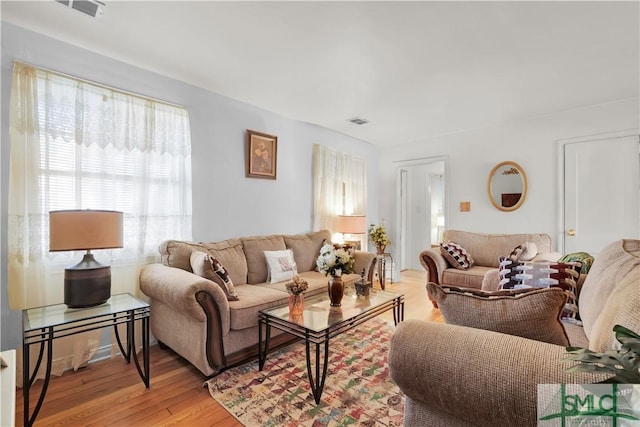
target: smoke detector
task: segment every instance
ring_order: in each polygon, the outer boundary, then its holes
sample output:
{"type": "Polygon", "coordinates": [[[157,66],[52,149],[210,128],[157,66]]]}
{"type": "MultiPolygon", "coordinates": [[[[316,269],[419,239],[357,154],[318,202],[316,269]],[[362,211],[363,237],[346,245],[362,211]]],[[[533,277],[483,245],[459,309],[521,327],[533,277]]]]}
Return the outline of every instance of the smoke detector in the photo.
{"type": "Polygon", "coordinates": [[[369,120],[359,117],[353,117],[353,118],[346,120],[354,124],[359,125],[363,125],[369,123],[369,120]]]}
{"type": "Polygon", "coordinates": [[[103,11],[102,9],[106,4],[102,2],[97,0],[55,0],[55,1],[78,11],[89,16],[94,17],[98,15],[102,15],[103,11]]]}

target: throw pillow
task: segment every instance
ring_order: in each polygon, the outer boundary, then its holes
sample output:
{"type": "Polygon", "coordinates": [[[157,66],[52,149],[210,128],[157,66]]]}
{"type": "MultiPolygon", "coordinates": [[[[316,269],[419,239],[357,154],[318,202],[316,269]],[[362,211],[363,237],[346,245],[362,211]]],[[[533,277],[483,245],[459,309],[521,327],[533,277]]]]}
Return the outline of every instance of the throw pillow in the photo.
{"type": "Polygon", "coordinates": [[[516,246],[506,258],[507,258],[512,261],[518,261],[520,257],[524,250],[524,243],[520,245],[516,246]]]}
{"type": "Polygon", "coordinates": [[[575,252],[577,253],[572,253],[564,256],[558,261],[563,262],[581,262],[582,266],[581,273],[586,274],[588,273],[594,261],[594,257],[589,254],[585,252],[575,252]]]}
{"type": "Polygon", "coordinates": [[[297,266],[295,262],[293,252],[290,248],[286,250],[278,251],[264,251],[264,253],[267,263],[268,276],[267,281],[271,283],[276,283],[288,280],[297,275],[297,266]]]}
{"type": "Polygon", "coordinates": [[[529,261],[536,257],[537,253],[537,246],[535,243],[531,242],[525,242],[523,245],[523,251],[520,256],[518,260],[523,261],[529,261]]]}
{"type": "Polygon", "coordinates": [[[537,254],[537,246],[532,242],[526,242],[516,247],[512,250],[512,252],[506,257],[513,261],[528,261],[533,259],[537,254]]]}
{"type": "Polygon", "coordinates": [[[564,319],[577,322],[579,318],[578,312],[577,295],[578,295],[577,284],[582,266],[579,262],[566,263],[558,262],[529,262],[513,261],[501,256],[499,268],[500,282],[499,289],[516,289],[557,287],[566,292],[568,298],[565,309],[562,316],[564,319]]]}
{"type": "Polygon", "coordinates": [[[474,261],[470,254],[461,246],[455,242],[449,241],[446,243],[441,243],[440,246],[441,252],[444,258],[454,267],[461,270],[466,270],[474,265],[474,261]]]}
{"type": "Polygon", "coordinates": [[[236,292],[233,283],[226,270],[216,258],[207,253],[196,251],[191,254],[190,259],[191,267],[194,273],[198,275],[214,282],[222,289],[229,301],[234,301],[239,300],[238,294],[236,292]]]}
{"type": "Polygon", "coordinates": [[[563,346],[569,345],[569,341],[560,318],[567,296],[562,290],[554,288],[511,290],[506,290],[489,292],[468,288],[459,288],[451,286],[442,286],[431,282],[427,284],[428,295],[436,302],[446,323],[498,332],[522,337],[563,346]]]}

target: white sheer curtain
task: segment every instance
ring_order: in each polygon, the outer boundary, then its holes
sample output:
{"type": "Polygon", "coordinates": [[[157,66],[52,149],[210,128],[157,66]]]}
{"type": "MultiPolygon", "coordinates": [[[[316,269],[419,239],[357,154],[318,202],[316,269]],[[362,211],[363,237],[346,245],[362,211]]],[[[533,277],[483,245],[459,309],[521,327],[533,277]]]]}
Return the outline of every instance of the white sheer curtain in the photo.
{"type": "MultiPolygon", "coordinates": [[[[191,170],[189,117],[185,109],[21,63],[14,62],[10,110],[10,140],[11,146],[9,196],[8,279],[9,306],[15,310],[63,302],[63,269],[78,262],[83,257],[81,252],[48,252],[49,211],[63,209],[106,209],[124,211],[124,249],[95,252],[96,260],[112,265],[112,294],[127,292],[139,295],[138,278],[140,266],[158,258],[158,244],[165,238],[191,239],[191,170]]],[[[83,345],[73,344],[76,360],[72,361],[68,351],[56,358],[57,368],[75,367],[92,357],[100,340],[84,336],[83,345]]]]}
{"type": "MultiPolygon", "coordinates": [[[[332,150],[324,146],[316,144],[313,148],[314,200],[314,230],[328,229],[333,232],[334,228],[334,221],[337,215],[366,215],[366,161],[348,154],[332,150]]],[[[363,248],[366,248],[366,241],[363,241],[363,248]]]]}

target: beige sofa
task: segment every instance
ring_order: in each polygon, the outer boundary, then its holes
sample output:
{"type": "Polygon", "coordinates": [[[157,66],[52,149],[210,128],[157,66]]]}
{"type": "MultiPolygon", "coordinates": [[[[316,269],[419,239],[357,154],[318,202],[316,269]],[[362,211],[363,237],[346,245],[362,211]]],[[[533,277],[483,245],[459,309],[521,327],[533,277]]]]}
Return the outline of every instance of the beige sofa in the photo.
{"type": "Polygon", "coordinates": [[[475,262],[473,266],[466,270],[456,269],[443,256],[439,248],[432,248],[421,252],[419,256],[422,265],[428,273],[427,281],[442,285],[449,285],[487,290],[497,290],[499,283],[499,257],[509,255],[515,247],[526,242],[531,242],[536,245],[538,254],[537,259],[557,261],[562,255],[553,251],[551,239],[547,234],[486,234],[455,230],[446,230],[443,235],[443,242],[452,241],[463,247],[471,256],[475,262]]]}
{"type": "MultiPolygon", "coordinates": [[[[156,263],[145,266],[140,273],[140,287],[143,293],[149,297],[151,309],[150,322],[151,331],[160,343],[169,347],[189,361],[206,376],[212,375],[232,365],[257,355],[258,329],[258,312],[263,309],[287,303],[288,297],[285,282],[267,283],[267,264],[264,251],[292,249],[299,275],[308,281],[309,287],[304,295],[313,295],[326,292],[328,279],[322,273],[315,271],[315,263],[323,243],[331,238],[330,232],[325,230],[304,234],[242,237],[215,243],[201,243],[174,241],[166,241],[161,244],[162,263],[156,263]],[[234,284],[239,298],[235,301],[229,301],[220,286],[191,272],[190,257],[193,251],[207,252],[220,261],[227,271],[234,284]]],[[[376,254],[356,250],[354,270],[359,273],[364,270],[367,280],[371,281],[376,254]]],[[[273,330],[272,335],[272,346],[277,345],[293,337],[273,330]]],[[[346,286],[360,279],[360,274],[343,275],[346,286]]]]}
{"type": "MultiPolygon", "coordinates": [[[[565,347],[511,335],[467,327],[425,321],[409,320],[398,325],[391,342],[389,355],[390,375],[406,396],[404,419],[404,426],[537,426],[536,403],[538,384],[591,383],[603,380],[608,375],[597,373],[566,373],[570,363],[562,360],[567,356],[565,347]]],[[[616,348],[617,342],[612,331],[614,325],[620,324],[636,332],[640,331],[640,240],[620,240],[610,244],[599,253],[584,283],[578,302],[583,325],[564,324],[571,345],[589,348],[598,352],[616,348]]]]}

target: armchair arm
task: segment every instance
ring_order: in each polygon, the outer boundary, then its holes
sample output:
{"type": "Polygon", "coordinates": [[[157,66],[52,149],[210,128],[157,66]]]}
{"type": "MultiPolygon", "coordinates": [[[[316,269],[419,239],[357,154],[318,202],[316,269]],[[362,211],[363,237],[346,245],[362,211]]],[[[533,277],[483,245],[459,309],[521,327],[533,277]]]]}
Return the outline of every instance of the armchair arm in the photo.
{"type": "Polygon", "coordinates": [[[196,294],[203,292],[209,295],[220,316],[221,329],[225,335],[229,330],[230,326],[229,304],[225,294],[218,285],[209,280],[179,268],[171,267],[158,263],[143,266],[140,275],[140,288],[144,294],[151,298],[162,301],[177,311],[184,313],[201,322],[207,321],[207,315],[199,302],[196,294]]]}
{"type": "Polygon", "coordinates": [[[419,256],[420,263],[428,273],[427,282],[432,282],[438,284],[442,284],[442,276],[444,271],[449,265],[438,249],[432,249],[434,248],[422,251],[419,256]]]}
{"type": "Polygon", "coordinates": [[[494,332],[453,325],[415,320],[409,320],[399,324],[391,340],[389,358],[390,375],[407,397],[407,404],[405,425],[415,425],[416,420],[452,420],[448,425],[505,425],[536,426],[537,400],[537,384],[577,383],[582,384],[603,380],[607,375],[580,372],[568,373],[564,370],[570,366],[569,362],[563,362],[566,352],[564,347],[494,332]]]}
{"type": "Polygon", "coordinates": [[[364,268],[366,280],[372,283],[373,281],[374,268],[376,260],[376,254],[371,252],[361,251],[354,251],[353,258],[354,256],[354,273],[360,274],[364,268]]]}

